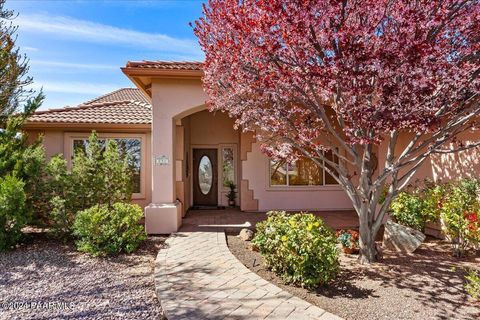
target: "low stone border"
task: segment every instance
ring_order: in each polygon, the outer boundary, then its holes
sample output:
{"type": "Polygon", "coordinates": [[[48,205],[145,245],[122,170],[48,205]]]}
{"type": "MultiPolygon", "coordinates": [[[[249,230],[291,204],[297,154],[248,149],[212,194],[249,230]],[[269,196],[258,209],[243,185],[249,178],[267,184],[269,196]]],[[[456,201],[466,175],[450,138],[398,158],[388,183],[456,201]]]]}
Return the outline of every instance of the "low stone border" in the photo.
{"type": "Polygon", "coordinates": [[[161,249],[156,259],[155,276],[156,293],[168,320],[187,319],[293,319],[297,320],[306,319],[317,319],[324,320],[341,318],[292,295],[269,282],[252,272],[233,256],[227,246],[225,233],[220,230],[197,232],[181,232],[173,234],[167,239],[165,248],[161,249]]]}

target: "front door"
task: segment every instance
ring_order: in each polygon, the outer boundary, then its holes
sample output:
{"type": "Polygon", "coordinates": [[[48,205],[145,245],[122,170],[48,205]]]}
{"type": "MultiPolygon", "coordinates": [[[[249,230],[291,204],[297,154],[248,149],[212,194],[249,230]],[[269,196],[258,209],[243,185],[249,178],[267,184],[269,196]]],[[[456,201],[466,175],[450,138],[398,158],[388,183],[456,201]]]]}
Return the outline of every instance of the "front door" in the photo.
{"type": "Polygon", "coordinates": [[[217,206],[218,196],[218,183],[217,160],[217,149],[193,149],[193,205],[213,206],[217,206]]]}

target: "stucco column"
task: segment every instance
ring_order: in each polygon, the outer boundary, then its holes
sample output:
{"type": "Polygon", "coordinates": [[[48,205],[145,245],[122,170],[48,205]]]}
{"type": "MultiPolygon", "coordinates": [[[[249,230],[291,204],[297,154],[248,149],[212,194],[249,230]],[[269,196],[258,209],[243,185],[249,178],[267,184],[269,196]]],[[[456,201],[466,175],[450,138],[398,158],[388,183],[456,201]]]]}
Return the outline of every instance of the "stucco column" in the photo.
{"type": "Polygon", "coordinates": [[[154,105],[152,109],[152,137],[151,141],[152,159],[152,203],[145,208],[145,226],[148,234],[165,234],[175,232],[180,228],[181,224],[182,209],[181,203],[177,201],[176,192],[176,159],[175,155],[176,147],[176,127],[174,118],[167,108],[161,108],[154,105]]]}
{"type": "Polygon", "coordinates": [[[160,112],[153,112],[154,118],[152,128],[152,166],[152,203],[172,203],[176,201],[175,187],[176,175],[175,167],[176,163],[175,155],[174,151],[176,138],[176,129],[174,121],[170,115],[155,115],[160,112]]]}
{"type": "Polygon", "coordinates": [[[204,104],[207,98],[203,90],[201,80],[196,78],[183,79],[178,78],[154,79],[151,86],[152,96],[152,203],[145,208],[145,222],[147,234],[165,234],[175,232],[180,228],[182,220],[182,204],[177,200],[176,187],[176,155],[177,143],[181,143],[176,138],[176,125],[175,120],[183,118],[194,112],[205,108],[204,104]]]}

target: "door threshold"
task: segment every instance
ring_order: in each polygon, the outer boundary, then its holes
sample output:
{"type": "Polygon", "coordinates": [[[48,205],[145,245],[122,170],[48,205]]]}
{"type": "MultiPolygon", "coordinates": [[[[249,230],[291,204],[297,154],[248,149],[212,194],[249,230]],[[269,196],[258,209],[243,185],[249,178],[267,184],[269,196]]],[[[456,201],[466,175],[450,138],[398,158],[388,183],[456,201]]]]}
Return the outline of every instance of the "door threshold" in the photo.
{"type": "Polygon", "coordinates": [[[190,208],[193,210],[224,210],[225,208],[225,206],[217,206],[199,205],[195,205],[190,208]]]}

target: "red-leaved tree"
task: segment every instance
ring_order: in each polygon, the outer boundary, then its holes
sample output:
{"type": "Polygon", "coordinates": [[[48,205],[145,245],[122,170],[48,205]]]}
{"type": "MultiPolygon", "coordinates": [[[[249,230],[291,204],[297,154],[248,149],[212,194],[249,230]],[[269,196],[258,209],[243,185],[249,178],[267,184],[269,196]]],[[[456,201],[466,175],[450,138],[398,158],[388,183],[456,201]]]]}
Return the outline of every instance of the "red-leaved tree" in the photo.
{"type": "Polygon", "coordinates": [[[411,180],[414,174],[431,154],[447,153],[476,147],[480,142],[462,143],[456,139],[458,134],[476,126],[479,112],[480,1],[456,0],[329,0],[210,0],[204,8],[204,16],[195,23],[194,30],[206,55],[204,82],[211,110],[227,111],[243,130],[254,130],[266,154],[274,158],[294,159],[301,156],[310,158],[332,175],[347,193],[359,217],[361,261],[370,262],[376,259],[377,253],[374,240],[391,201],[411,180]],[[325,156],[326,149],[332,151],[339,161],[325,156]],[[398,143],[407,137],[408,143],[398,143]],[[384,194],[386,189],[385,200],[379,205],[384,194]]]}

